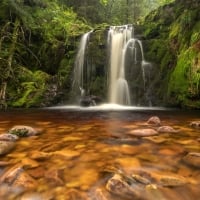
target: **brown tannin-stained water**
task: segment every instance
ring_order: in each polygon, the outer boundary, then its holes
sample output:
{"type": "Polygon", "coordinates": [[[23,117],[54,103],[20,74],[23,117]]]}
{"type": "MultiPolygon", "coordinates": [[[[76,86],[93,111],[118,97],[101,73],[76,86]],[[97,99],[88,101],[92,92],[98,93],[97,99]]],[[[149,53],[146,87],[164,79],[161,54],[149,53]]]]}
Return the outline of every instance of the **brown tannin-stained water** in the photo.
{"type": "Polygon", "coordinates": [[[33,110],[20,110],[0,112],[0,135],[6,132],[15,125],[27,125],[41,130],[40,135],[29,137],[23,137],[16,141],[16,146],[12,151],[0,157],[0,199],[27,200],[122,200],[136,199],[157,200],[196,200],[200,199],[200,128],[191,127],[190,123],[194,121],[200,121],[200,113],[188,111],[158,110],[100,111],[101,110],[60,110],[37,109],[33,110]],[[177,131],[172,133],[160,133],[157,135],[145,137],[134,136],[131,132],[135,130],[145,129],[156,130],[159,127],[146,123],[151,116],[158,116],[161,120],[161,125],[173,127],[177,131]],[[14,177],[11,176],[20,166],[20,169],[14,177]]]}

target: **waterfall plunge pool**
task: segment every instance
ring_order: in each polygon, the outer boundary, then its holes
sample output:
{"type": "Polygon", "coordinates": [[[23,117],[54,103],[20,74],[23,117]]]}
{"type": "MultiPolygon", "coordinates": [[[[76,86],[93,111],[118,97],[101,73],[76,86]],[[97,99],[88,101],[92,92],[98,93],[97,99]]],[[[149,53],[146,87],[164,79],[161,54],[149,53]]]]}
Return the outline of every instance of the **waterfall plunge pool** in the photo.
{"type": "MultiPolygon", "coordinates": [[[[183,200],[199,199],[200,189],[200,170],[199,166],[200,140],[200,129],[191,127],[190,124],[193,121],[200,121],[200,111],[188,111],[160,109],[127,107],[119,107],[115,108],[104,105],[104,109],[96,108],[83,108],[70,106],[68,107],[57,107],[45,109],[10,110],[0,113],[0,128],[1,134],[7,132],[13,125],[28,125],[42,130],[38,136],[20,138],[16,143],[15,148],[8,154],[1,156],[1,164],[6,162],[10,164],[4,166],[0,165],[0,195],[1,199],[12,199],[16,200],[33,199],[37,197],[37,199],[74,200],[126,200],[133,199],[133,195],[139,195],[140,199],[154,200],[159,199],[172,200],[170,199],[183,200]],[[129,134],[132,130],[151,128],[156,130],[157,127],[146,123],[150,117],[157,115],[161,120],[162,125],[168,125],[179,131],[175,133],[160,133],[159,135],[146,137],[137,137],[129,134]],[[25,190],[16,189],[11,179],[7,178],[4,184],[2,181],[5,173],[9,170],[14,170],[16,165],[22,166],[26,175],[31,177],[34,183],[32,187],[25,190]],[[189,153],[195,158],[185,159],[189,153]],[[117,174],[122,177],[117,179],[117,174]]],[[[18,184],[22,180],[18,178],[18,184]]]]}

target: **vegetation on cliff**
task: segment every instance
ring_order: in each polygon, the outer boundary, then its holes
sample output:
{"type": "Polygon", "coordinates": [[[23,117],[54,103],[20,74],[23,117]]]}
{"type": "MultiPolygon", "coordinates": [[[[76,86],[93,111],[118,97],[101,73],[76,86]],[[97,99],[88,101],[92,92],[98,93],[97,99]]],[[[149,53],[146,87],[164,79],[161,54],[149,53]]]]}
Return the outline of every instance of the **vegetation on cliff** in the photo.
{"type": "Polygon", "coordinates": [[[156,85],[154,92],[158,99],[166,105],[196,108],[200,108],[200,31],[200,17],[199,13],[200,3],[197,1],[185,0],[187,1],[177,0],[175,2],[162,7],[148,15],[145,20],[145,26],[144,30],[146,43],[146,47],[148,59],[154,63],[159,72],[155,77],[156,85]]]}
{"type": "Polygon", "coordinates": [[[154,75],[152,78],[152,90],[156,100],[155,105],[168,105],[200,108],[200,18],[199,14],[200,3],[195,0],[158,0],[154,1],[140,0],[115,1],[109,0],[84,0],[80,1],[58,0],[3,0],[0,5],[0,106],[21,107],[46,106],[54,104],[69,98],[72,81],[72,76],[76,51],[81,35],[89,30],[94,29],[89,47],[89,53],[92,56],[88,63],[95,66],[95,77],[92,82],[91,89],[92,94],[98,95],[104,97],[106,93],[106,72],[105,31],[109,25],[116,25],[128,23],[135,24],[140,24],[143,28],[142,38],[145,45],[146,59],[152,62],[154,67],[154,75]],[[145,14],[152,10],[153,11],[144,18],[145,14]],[[165,5],[155,10],[160,5],[165,5]]]}

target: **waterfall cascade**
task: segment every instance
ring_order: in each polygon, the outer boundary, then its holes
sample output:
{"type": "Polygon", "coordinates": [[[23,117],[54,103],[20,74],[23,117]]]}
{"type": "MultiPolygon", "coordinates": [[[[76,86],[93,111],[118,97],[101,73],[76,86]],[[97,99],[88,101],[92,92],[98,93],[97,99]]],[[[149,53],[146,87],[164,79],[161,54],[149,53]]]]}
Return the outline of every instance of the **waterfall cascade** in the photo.
{"type": "MultiPolygon", "coordinates": [[[[146,74],[146,70],[150,65],[150,63],[146,62],[144,56],[143,46],[141,41],[134,37],[134,29],[132,25],[125,25],[121,26],[111,26],[108,32],[107,44],[109,57],[109,66],[107,67],[108,81],[108,95],[107,99],[108,103],[126,105],[139,105],[140,103],[137,99],[145,93],[147,82],[146,74]],[[137,93],[138,98],[134,96],[134,93],[137,93]],[[139,81],[134,79],[140,79],[140,83],[139,81]]],[[[83,94],[87,93],[89,83],[88,83],[91,79],[89,71],[91,71],[89,66],[87,66],[87,56],[86,54],[88,41],[92,30],[82,36],[77,55],[75,64],[73,90],[79,90],[78,92],[83,94]]]]}
{"type": "Polygon", "coordinates": [[[137,63],[138,65],[138,54],[140,54],[140,61],[144,90],[145,88],[145,71],[144,66],[148,64],[147,63],[144,58],[144,53],[141,41],[135,38],[134,37],[134,30],[132,25],[126,25],[122,26],[114,26],[110,27],[109,33],[108,36],[108,45],[110,49],[110,57],[109,86],[109,92],[108,97],[109,99],[109,103],[113,103],[125,105],[130,105],[131,103],[130,91],[128,82],[126,78],[125,73],[127,61],[127,54],[131,55],[133,57],[132,62],[132,67],[134,68],[137,63]]]}
{"type": "Polygon", "coordinates": [[[72,90],[76,93],[80,93],[82,97],[83,96],[85,95],[85,90],[84,88],[85,82],[87,78],[84,78],[88,75],[86,74],[85,73],[85,67],[87,67],[87,63],[86,54],[87,46],[90,34],[93,32],[91,31],[86,33],[81,37],[81,40],[79,45],[78,52],[76,57],[74,71],[73,86],[72,90]]]}

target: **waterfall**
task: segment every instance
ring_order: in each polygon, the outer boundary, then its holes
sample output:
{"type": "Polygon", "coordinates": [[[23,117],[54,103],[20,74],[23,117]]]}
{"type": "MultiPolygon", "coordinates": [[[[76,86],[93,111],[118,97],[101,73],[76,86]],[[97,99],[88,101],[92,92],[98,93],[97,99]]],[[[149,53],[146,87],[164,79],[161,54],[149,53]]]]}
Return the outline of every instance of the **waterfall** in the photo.
{"type": "Polygon", "coordinates": [[[81,38],[79,46],[77,55],[75,60],[74,75],[73,83],[73,87],[72,89],[74,93],[78,96],[80,96],[76,94],[81,94],[82,97],[84,94],[85,96],[85,88],[84,88],[86,84],[85,81],[85,79],[89,78],[86,76],[89,76],[88,73],[85,73],[85,68],[87,64],[86,53],[88,42],[90,35],[93,32],[92,31],[85,33],[81,38]]]}
{"type": "Polygon", "coordinates": [[[126,25],[122,26],[111,26],[108,35],[108,45],[110,49],[110,61],[109,82],[108,99],[109,103],[113,103],[125,105],[130,105],[131,103],[130,91],[128,81],[127,81],[125,73],[127,60],[127,53],[132,50],[131,56],[133,57],[133,61],[132,66],[134,68],[138,61],[138,55],[141,54],[140,59],[142,74],[144,91],[145,89],[145,65],[147,65],[147,63],[144,58],[144,54],[143,47],[141,41],[133,37],[134,34],[132,25],[126,25]]]}
{"type": "Polygon", "coordinates": [[[109,103],[113,103],[120,104],[130,105],[130,96],[129,91],[128,84],[125,78],[124,72],[125,52],[126,51],[125,47],[128,40],[130,40],[132,33],[132,28],[127,25],[125,26],[116,26],[110,27],[109,33],[108,34],[109,36],[108,45],[110,49],[110,61],[109,82],[109,93],[108,95],[109,103]]]}
{"type": "MultiPolygon", "coordinates": [[[[121,26],[112,26],[109,28],[107,40],[107,51],[109,55],[109,60],[106,72],[107,76],[107,89],[108,93],[107,98],[108,103],[112,104],[131,105],[151,105],[151,102],[148,100],[151,96],[149,87],[150,73],[150,64],[145,60],[143,47],[142,42],[138,39],[134,37],[134,27],[131,25],[123,25],[121,26]]],[[[89,62],[88,57],[94,62],[95,60],[90,53],[88,56],[88,42],[90,38],[91,31],[82,36],[80,43],[78,52],[76,57],[74,73],[73,92],[76,93],[76,97],[81,97],[88,101],[93,94],[90,94],[91,89],[95,82],[99,78],[99,74],[95,70],[97,69],[94,63],[89,62]]]]}

